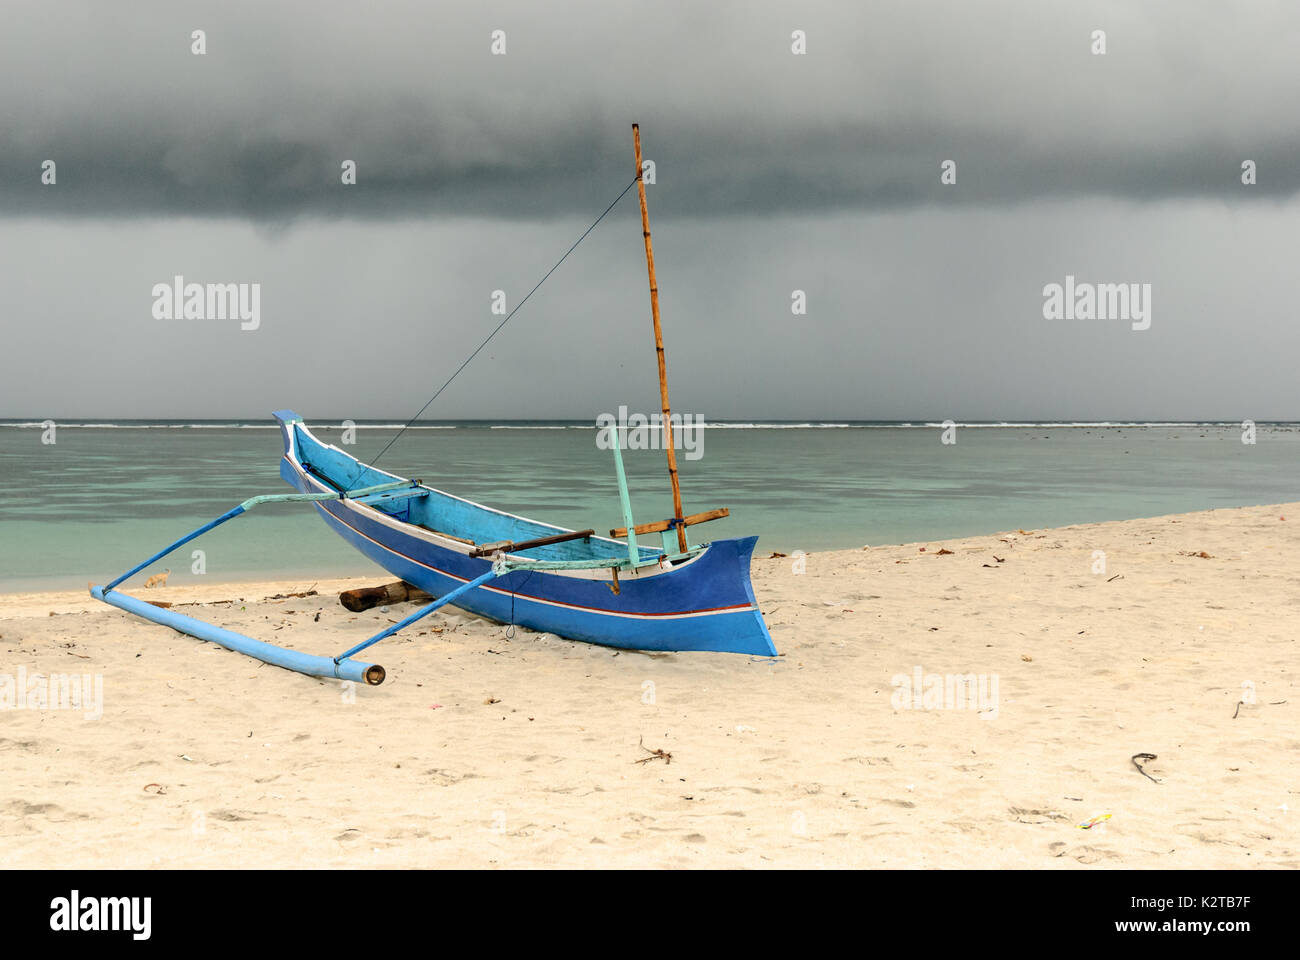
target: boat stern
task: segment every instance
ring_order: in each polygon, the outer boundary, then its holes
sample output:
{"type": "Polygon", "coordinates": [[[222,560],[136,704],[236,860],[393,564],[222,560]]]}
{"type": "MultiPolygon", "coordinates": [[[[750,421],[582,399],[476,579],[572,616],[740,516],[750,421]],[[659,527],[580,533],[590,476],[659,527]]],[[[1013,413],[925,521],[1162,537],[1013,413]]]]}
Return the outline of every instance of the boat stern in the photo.
{"type": "Polygon", "coordinates": [[[708,547],[709,558],[718,565],[715,575],[738,581],[732,585],[733,591],[737,586],[749,602],[750,608],[719,617],[708,627],[713,636],[703,645],[692,645],[689,649],[712,649],[720,651],[774,657],[779,655],[759,608],[750,577],[750,564],[758,536],[713,541],[708,547]]]}

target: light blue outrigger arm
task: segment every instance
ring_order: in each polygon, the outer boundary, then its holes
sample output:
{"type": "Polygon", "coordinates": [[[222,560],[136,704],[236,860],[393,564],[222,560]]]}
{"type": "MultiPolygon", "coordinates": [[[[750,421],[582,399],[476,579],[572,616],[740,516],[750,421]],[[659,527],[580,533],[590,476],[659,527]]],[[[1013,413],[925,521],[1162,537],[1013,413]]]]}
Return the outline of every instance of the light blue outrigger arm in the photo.
{"type": "Polygon", "coordinates": [[[617,424],[610,426],[622,512],[627,534],[627,561],[618,558],[572,561],[497,560],[489,571],[457,587],[372,637],[354,646],[336,658],[335,663],[342,663],[354,655],[409,626],[492,579],[518,569],[565,569],[623,567],[635,570],[641,562],[637,544],[628,486],[622,459],[617,424]]]}
{"type": "Polygon", "coordinates": [[[495,578],[517,570],[559,570],[621,568],[635,569],[639,561],[614,557],[596,560],[554,561],[520,559],[510,560],[502,558],[496,560],[490,570],[441,596],[404,619],[341,654],[334,662],[341,662],[422,619],[441,607],[451,603],[464,594],[495,578]]]}
{"type": "Polygon", "coordinates": [[[443,595],[404,619],[341,654],[335,662],[345,661],[353,655],[394,634],[432,613],[437,609],[453,601],[462,595],[507,571],[495,567],[476,578],[467,582],[443,595]]]}
{"type": "Polygon", "coordinates": [[[264,503],[314,501],[347,498],[353,499],[368,495],[411,486],[420,482],[404,480],[360,489],[350,492],[306,493],[261,495],[250,498],[213,520],[188,534],[123,574],[102,589],[106,593],[124,581],[192,540],[222,524],[264,503]]]}
{"type": "Polygon", "coordinates": [[[640,559],[636,536],[628,486],[621,454],[621,442],[616,423],[610,425],[621,506],[627,538],[628,560],[634,570],[640,559]]]}
{"type": "Polygon", "coordinates": [[[404,480],[343,492],[278,494],[257,496],[249,499],[173,543],[104,586],[93,586],[90,591],[93,597],[125,611],[198,638],[216,643],[259,660],[312,676],[331,677],[376,685],[383,682],[385,671],[380,665],[348,661],[345,657],[335,658],[316,656],[285,649],[157,606],[113,589],[127,579],[189,542],[220,525],[264,503],[312,501],[361,497],[419,485],[419,481],[404,480]]]}

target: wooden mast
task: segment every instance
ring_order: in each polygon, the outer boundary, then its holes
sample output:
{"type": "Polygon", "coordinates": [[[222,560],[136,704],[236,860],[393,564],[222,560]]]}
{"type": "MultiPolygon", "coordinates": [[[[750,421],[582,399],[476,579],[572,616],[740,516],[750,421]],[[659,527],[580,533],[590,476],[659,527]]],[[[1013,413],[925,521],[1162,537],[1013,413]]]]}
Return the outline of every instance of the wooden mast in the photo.
{"type": "Polygon", "coordinates": [[[663,419],[663,433],[672,490],[674,514],[679,549],[684,553],[687,549],[687,544],[675,451],[666,374],[665,354],[661,326],[657,285],[644,182],[642,174],[643,169],[639,125],[633,123],[637,181],[649,280],[651,308],[658,365],[658,371],[663,419]]]}

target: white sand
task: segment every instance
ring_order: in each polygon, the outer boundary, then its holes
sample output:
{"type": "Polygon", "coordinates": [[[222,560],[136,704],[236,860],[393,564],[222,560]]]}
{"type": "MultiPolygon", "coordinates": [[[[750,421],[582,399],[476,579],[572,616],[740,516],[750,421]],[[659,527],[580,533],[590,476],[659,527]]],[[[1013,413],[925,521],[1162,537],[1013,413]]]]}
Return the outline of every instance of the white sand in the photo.
{"type": "MultiPolygon", "coordinates": [[[[1300,503],[809,556],[801,576],[793,558],[756,560],[754,586],[782,657],[621,652],[505,628],[450,611],[374,648],[390,679],[372,689],[301,677],[136,619],[75,593],[0,597],[0,674],[80,672],[103,677],[103,716],[68,710],[0,710],[0,864],[6,867],[231,866],[611,866],[1300,867],[1296,636],[1300,636],[1300,503]],[[899,709],[891,679],[918,666],[927,674],[997,675],[997,699],[978,709],[899,709]],[[1159,783],[1142,776],[1129,757],[1156,754],[1144,767],[1159,783]],[[649,757],[641,744],[671,752],[671,763],[649,757]],[[1106,813],[1112,818],[1086,831],[1075,825],[1106,813]]],[[[335,653],[413,608],[348,614],[334,596],[345,585],[384,583],[382,576],[318,584],[318,597],[264,601],[309,583],[263,583],[131,591],[154,600],[242,600],[181,610],[252,635],[323,654],[335,653]]]]}

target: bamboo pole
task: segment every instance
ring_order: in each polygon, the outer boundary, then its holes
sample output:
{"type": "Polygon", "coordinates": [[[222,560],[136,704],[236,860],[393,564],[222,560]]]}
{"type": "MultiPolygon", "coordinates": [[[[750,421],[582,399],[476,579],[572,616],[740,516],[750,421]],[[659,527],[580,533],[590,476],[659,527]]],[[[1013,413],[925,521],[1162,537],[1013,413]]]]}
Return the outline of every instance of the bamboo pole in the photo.
{"type": "Polygon", "coordinates": [[[676,526],[679,548],[684,553],[687,549],[687,544],[679,482],[673,438],[666,373],[665,354],[661,326],[657,285],[644,181],[642,175],[642,157],[639,124],[633,124],[637,182],[648,271],[653,325],[657,355],[659,380],[663,421],[663,432],[673,497],[674,516],[678,522],[676,526]]]}

